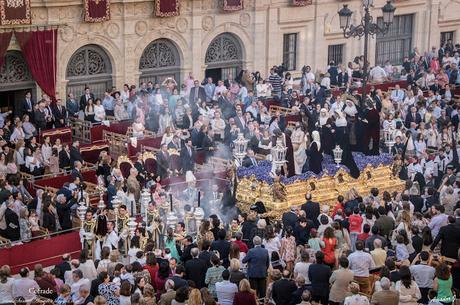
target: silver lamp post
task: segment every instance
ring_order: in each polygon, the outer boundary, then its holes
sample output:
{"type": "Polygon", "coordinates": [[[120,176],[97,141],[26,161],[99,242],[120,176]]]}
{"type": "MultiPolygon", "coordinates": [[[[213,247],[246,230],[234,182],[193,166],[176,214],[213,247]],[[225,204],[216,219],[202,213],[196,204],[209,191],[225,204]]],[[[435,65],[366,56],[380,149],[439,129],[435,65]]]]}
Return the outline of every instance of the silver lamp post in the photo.
{"type": "Polygon", "coordinates": [[[337,145],[336,146],[333,150],[334,158],[335,164],[336,162],[336,167],[338,167],[342,160],[343,150],[339,147],[341,146],[337,145]]]}
{"type": "Polygon", "coordinates": [[[243,133],[238,133],[238,134],[237,138],[233,141],[234,144],[233,155],[236,160],[241,167],[243,159],[246,155],[246,151],[248,142],[249,141],[245,138],[243,133]]]}
{"type": "Polygon", "coordinates": [[[280,170],[282,166],[286,163],[286,157],[287,147],[284,146],[282,141],[281,139],[277,139],[276,144],[275,146],[271,148],[272,164],[272,172],[275,173],[279,170],[280,170]]]}

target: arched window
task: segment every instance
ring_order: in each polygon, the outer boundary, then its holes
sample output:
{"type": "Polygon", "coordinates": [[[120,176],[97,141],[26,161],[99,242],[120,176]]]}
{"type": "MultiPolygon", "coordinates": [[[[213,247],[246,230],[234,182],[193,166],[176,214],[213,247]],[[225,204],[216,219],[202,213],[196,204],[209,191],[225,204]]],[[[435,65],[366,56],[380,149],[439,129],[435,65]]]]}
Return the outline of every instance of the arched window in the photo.
{"type": "Polygon", "coordinates": [[[222,33],[213,39],[207,49],[205,59],[205,64],[207,65],[206,76],[212,77],[215,81],[218,79],[226,79],[230,76],[234,79],[241,68],[243,67],[243,52],[242,47],[237,37],[230,33],[222,33]]]}
{"type": "Polygon", "coordinates": [[[9,91],[13,90],[30,88],[34,86],[34,81],[29,70],[27,65],[20,51],[8,51],[6,54],[4,64],[0,68],[0,90],[4,89],[9,91]]]}
{"type": "Polygon", "coordinates": [[[180,70],[181,66],[179,52],[177,48],[173,42],[167,39],[157,39],[150,43],[145,49],[140,59],[139,68],[141,73],[140,78],[140,83],[151,81],[154,83],[161,83],[165,78],[170,77],[174,78],[179,84],[180,80],[180,70]]]}
{"type": "Polygon", "coordinates": [[[112,67],[111,62],[106,52],[100,47],[96,45],[87,45],[78,49],[71,57],[67,66],[66,75],[68,82],[66,91],[74,93],[77,97],[83,93],[85,87],[88,86],[96,97],[103,97],[104,91],[111,88],[112,84],[112,67]]]}

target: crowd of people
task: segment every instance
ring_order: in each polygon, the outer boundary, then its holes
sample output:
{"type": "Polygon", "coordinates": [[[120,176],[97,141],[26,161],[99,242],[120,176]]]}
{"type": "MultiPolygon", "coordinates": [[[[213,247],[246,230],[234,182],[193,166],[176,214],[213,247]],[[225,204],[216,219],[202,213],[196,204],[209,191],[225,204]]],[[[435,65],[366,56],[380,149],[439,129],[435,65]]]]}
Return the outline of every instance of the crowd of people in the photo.
{"type": "MultiPolygon", "coordinates": [[[[422,55],[416,49],[405,59],[402,71],[388,63],[370,70],[370,80],[375,83],[404,80],[408,85],[401,87],[399,81],[387,92],[373,88],[365,98],[359,94],[363,62],[359,56],[345,68],[331,61],[324,72],[313,73],[308,65],[303,68],[299,84],[282,65],[273,67],[267,79],[243,69],[236,77],[229,75],[216,83],[210,77],[200,82],[190,73],[180,86],[170,77],[161,84],[143,83],[138,87],[125,85],[121,91],[113,88],[97,99],[88,87],[79,99],[69,92],[67,101],[52,101],[46,94],[36,103],[28,92],[19,111],[0,115],[0,236],[18,245],[49,233],[72,230],[79,201],[90,202],[82,172],[85,161],[80,153],[78,140],[68,144],[45,137],[41,144],[37,139],[41,130],[68,126],[70,117],[98,124],[108,120],[117,121],[132,120],[133,137],[144,137],[147,130],[162,138],[155,172],[148,172],[141,158],[134,159],[134,166],[126,177],[108,152],[102,152],[96,165],[98,180],[106,192],[106,209],[89,208],[82,223],[81,233],[83,249],[78,260],[65,255],[62,263],[47,271],[40,265],[35,266],[33,275],[24,267],[14,279],[8,266],[0,268],[0,302],[29,302],[40,296],[62,304],[194,304],[247,305],[259,303],[280,305],[320,303],[353,305],[368,304],[453,304],[460,285],[460,219],[457,135],[459,119],[453,91],[460,82],[458,70],[460,46],[449,42],[422,55]],[[368,154],[390,153],[394,155],[393,172],[406,182],[405,191],[390,193],[373,188],[368,195],[352,189],[337,198],[337,202],[322,206],[308,193],[302,207],[293,206],[279,219],[269,219],[263,216],[263,203],[254,204],[249,213],[240,212],[228,222],[206,209],[206,218],[194,232],[187,230],[183,216],[175,228],[163,226],[159,209],[168,199],[162,181],[174,174],[181,175],[195,171],[195,157],[198,150],[203,150],[207,159],[221,149],[229,151],[240,133],[248,140],[247,154],[239,166],[256,166],[261,159],[270,159],[270,150],[279,140],[287,149],[287,165],[280,174],[292,176],[310,171],[320,173],[323,159],[337,144],[343,149],[342,162],[354,177],[361,175],[351,152],[359,151],[368,154]],[[70,171],[72,182],[63,184],[56,193],[39,190],[32,196],[23,175],[57,174],[70,171]],[[134,236],[128,234],[128,217],[144,212],[140,202],[141,191],[146,185],[152,190],[149,210],[158,226],[154,228],[139,225],[134,236]],[[283,112],[270,113],[270,104],[286,108],[299,118],[292,128],[283,112]],[[171,161],[171,148],[180,155],[180,165],[171,161]],[[122,201],[115,211],[111,201],[115,196],[122,201]],[[388,138],[394,139],[394,145],[386,148],[388,138]]],[[[191,209],[205,196],[212,205],[224,200],[215,189],[200,193],[191,181],[182,199],[191,209]]],[[[235,205],[233,196],[226,196],[227,205],[235,205]]]]}

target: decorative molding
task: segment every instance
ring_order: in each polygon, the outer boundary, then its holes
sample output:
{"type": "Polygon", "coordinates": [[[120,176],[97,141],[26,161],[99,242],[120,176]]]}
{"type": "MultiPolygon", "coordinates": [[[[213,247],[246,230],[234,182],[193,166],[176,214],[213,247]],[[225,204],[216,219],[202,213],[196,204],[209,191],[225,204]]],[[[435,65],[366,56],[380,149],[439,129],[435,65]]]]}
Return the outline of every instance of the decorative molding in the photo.
{"type": "Polygon", "coordinates": [[[247,13],[242,13],[240,16],[240,25],[243,25],[241,26],[246,27],[250,25],[251,20],[251,16],[247,13]]]}
{"type": "Polygon", "coordinates": [[[142,37],[143,36],[147,33],[148,29],[148,27],[147,22],[143,21],[138,21],[135,25],[135,32],[137,35],[142,37]]]}
{"type": "Polygon", "coordinates": [[[177,30],[181,33],[185,33],[186,32],[188,27],[188,23],[187,19],[183,18],[178,18],[177,23],[176,21],[176,26],[177,30]]]}
{"type": "Polygon", "coordinates": [[[204,17],[203,16],[202,22],[202,26],[203,30],[208,31],[210,31],[214,26],[214,17],[209,15],[204,17]]]}
{"type": "Polygon", "coordinates": [[[115,38],[119,36],[120,32],[120,28],[118,24],[113,22],[109,24],[108,24],[105,33],[111,38],[115,38]]]}

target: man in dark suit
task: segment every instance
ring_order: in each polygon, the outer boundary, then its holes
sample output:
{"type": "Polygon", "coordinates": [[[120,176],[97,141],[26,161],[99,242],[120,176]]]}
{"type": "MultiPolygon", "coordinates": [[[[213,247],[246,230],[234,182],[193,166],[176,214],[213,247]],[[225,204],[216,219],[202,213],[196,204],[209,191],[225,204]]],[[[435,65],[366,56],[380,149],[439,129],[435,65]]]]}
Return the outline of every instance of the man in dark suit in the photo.
{"type": "Polygon", "coordinates": [[[188,283],[187,280],[184,279],[185,273],[185,267],[182,265],[177,265],[176,270],[176,271],[173,276],[170,277],[170,278],[174,283],[175,290],[176,289],[178,289],[182,287],[188,287],[188,283]]]}
{"type": "Polygon", "coordinates": [[[314,202],[313,203],[311,194],[307,193],[305,196],[307,202],[303,204],[302,203],[301,210],[305,211],[307,219],[312,221],[314,224],[315,228],[319,228],[319,224],[318,217],[320,213],[320,206],[318,202],[314,202]]]}
{"type": "Polygon", "coordinates": [[[46,120],[45,103],[42,101],[41,100],[38,104],[38,108],[35,112],[34,110],[34,121],[38,130],[45,130],[47,121],[46,120]]]}
{"type": "Polygon", "coordinates": [[[70,148],[70,159],[71,165],[73,165],[75,161],[80,161],[83,165],[84,161],[79,149],[79,141],[77,140],[75,140],[70,148]]]}
{"type": "Polygon", "coordinates": [[[226,240],[226,232],[224,229],[220,229],[217,234],[218,240],[212,242],[211,247],[211,251],[218,251],[219,253],[219,257],[222,258],[223,263],[222,265],[226,268],[228,268],[230,264],[229,259],[229,255],[231,243],[230,242],[226,240]]]}
{"type": "Polygon", "coordinates": [[[65,144],[63,148],[59,153],[59,168],[63,169],[67,169],[71,167],[71,160],[70,149],[68,144],[65,144]]]}
{"type": "Polygon", "coordinates": [[[210,128],[207,132],[206,136],[204,137],[202,142],[201,147],[205,153],[206,159],[207,160],[212,156],[215,149],[214,135],[214,131],[211,129],[210,128]]]}
{"type": "Polygon", "coordinates": [[[192,259],[191,250],[192,249],[197,247],[197,245],[193,242],[193,238],[190,236],[188,235],[183,239],[184,249],[181,256],[180,257],[182,263],[185,264],[187,261],[192,259]]]}
{"type": "Polygon", "coordinates": [[[19,222],[19,218],[15,211],[13,210],[14,206],[14,200],[12,194],[4,204],[6,205],[6,209],[4,213],[4,220],[6,225],[6,229],[2,231],[4,236],[5,237],[11,241],[16,241],[21,239],[20,232],[19,222]]]}
{"type": "Polygon", "coordinates": [[[58,195],[57,195],[56,199],[57,203],[56,204],[56,208],[60,225],[61,225],[62,230],[67,230],[72,228],[71,209],[71,208],[76,202],[73,198],[69,200],[62,194],[58,195]]]}
{"type": "Polygon", "coordinates": [[[91,93],[90,88],[86,87],[85,90],[84,94],[80,97],[80,110],[82,110],[84,111],[89,99],[91,99],[94,101],[95,98],[93,93],[91,93]]]}
{"type": "Polygon", "coordinates": [[[22,103],[22,115],[23,115],[27,114],[30,118],[32,121],[34,118],[33,113],[34,101],[32,100],[32,96],[30,91],[28,91],[25,96],[25,98],[22,103]]]}
{"type": "Polygon", "coordinates": [[[205,286],[204,280],[206,275],[207,269],[207,265],[204,260],[198,258],[199,254],[199,248],[192,248],[190,252],[192,259],[187,261],[185,264],[185,277],[187,280],[191,280],[196,284],[196,288],[200,289],[205,286]]]}
{"type": "Polygon", "coordinates": [[[289,270],[284,270],[282,274],[283,278],[273,283],[272,292],[272,297],[276,305],[290,305],[291,301],[292,293],[297,290],[296,284],[290,279],[290,275],[291,275],[289,270]]]}
{"type": "Polygon", "coordinates": [[[54,124],[55,127],[58,128],[64,127],[66,125],[67,115],[67,111],[65,107],[63,104],[61,99],[57,99],[56,103],[52,108],[52,112],[55,119],[54,124]]]}
{"type": "Polygon", "coordinates": [[[254,248],[250,249],[247,254],[243,259],[243,264],[247,263],[248,268],[247,273],[252,289],[255,289],[257,294],[258,298],[264,298],[266,291],[266,284],[267,272],[270,262],[268,251],[267,249],[261,247],[262,240],[259,236],[255,236],[253,239],[254,248]]]}
{"type": "Polygon", "coordinates": [[[241,109],[239,109],[237,110],[237,114],[234,118],[234,121],[236,125],[241,133],[245,133],[246,131],[247,126],[245,116],[244,118],[243,113],[241,109]]]}
{"type": "Polygon", "coordinates": [[[62,262],[55,266],[55,268],[59,269],[60,273],[59,274],[59,278],[63,280],[64,280],[64,275],[66,271],[70,271],[71,270],[70,261],[71,258],[69,254],[67,253],[62,255],[62,262]]]}
{"type": "Polygon", "coordinates": [[[169,175],[170,162],[170,158],[166,144],[162,144],[160,150],[157,154],[157,173],[156,173],[162,180],[166,179],[169,175]]]}
{"type": "Polygon", "coordinates": [[[244,167],[257,166],[257,160],[256,160],[254,151],[250,148],[248,148],[247,151],[247,155],[243,158],[242,162],[242,166],[244,167]]]}
{"type": "Polygon", "coordinates": [[[190,103],[194,103],[196,104],[198,99],[200,99],[202,101],[206,101],[206,93],[204,87],[200,86],[200,82],[197,80],[195,80],[194,83],[194,87],[190,89],[189,101],[190,103]]]}
{"type": "Polygon", "coordinates": [[[294,229],[299,219],[297,213],[297,207],[292,205],[290,211],[283,213],[282,217],[282,221],[284,230],[286,230],[287,227],[291,227],[291,229],[294,229]]]}
{"type": "Polygon", "coordinates": [[[328,304],[329,288],[329,279],[332,274],[331,268],[327,265],[323,264],[324,256],[323,252],[319,251],[315,255],[317,263],[310,265],[308,272],[308,277],[311,282],[312,292],[312,296],[313,300],[322,304],[328,304]]]}
{"type": "Polygon", "coordinates": [[[180,156],[182,167],[182,172],[184,173],[188,171],[194,171],[195,165],[195,151],[192,145],[192,141],[191,138],[189,138],[185,140],[185,144],[181,150],[180,152],[180,156]]]}
{"type": "Polygon", "coordinates": [[[76,179],[74,178],[79,178],[81,182],[82,180],[83,182],[83,177],[81,172],[82,164],[81,162],[77,160],[77,161],[74,162],[73,167],[71,171],[71,176],[74,181],[76,179]]]}
{"type": "Polygon", "coordinates": [[[437,244],[441,241],[441,255],[455,260],[458,259],[458,251],[460,247],[460,225],[457,225],[455,216],[449,215],[448,220],[449,224],[440,228],[439,232],[430,248],[432,252],[436,248],[437,244]]]}
{"type": "Polygon", "coordinates": [[[410,110],[410,113],[406,114],[405,123],[406,128],[410,128],[412,122],[415,122],[417,125],[418,126],[421,121],[421,117],[419,113],[417,112],[417,108],[414,106],[412,106],[410,110]]]}

